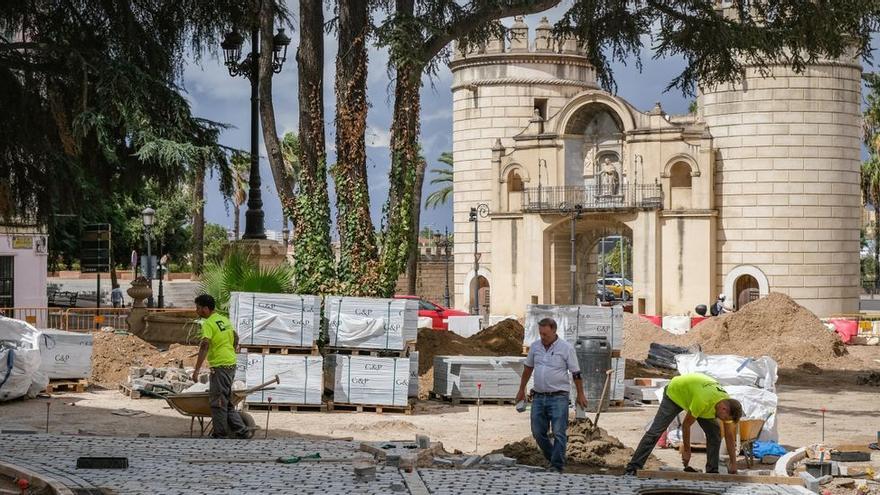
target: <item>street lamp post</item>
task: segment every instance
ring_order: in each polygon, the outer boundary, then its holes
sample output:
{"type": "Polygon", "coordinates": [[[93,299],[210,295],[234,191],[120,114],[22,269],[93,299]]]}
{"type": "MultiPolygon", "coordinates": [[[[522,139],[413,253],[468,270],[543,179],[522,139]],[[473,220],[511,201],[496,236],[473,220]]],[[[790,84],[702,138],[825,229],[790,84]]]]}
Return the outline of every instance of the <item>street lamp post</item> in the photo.
{"type": "Polygon", "coordinates": [[[570,271],[571,303],[572,305],[576,305],[577,296],[576,277],[577,273],[576,254],[576,221],[581,218],[582,212],[582,205],[576,204],[573,209],[571,217],[570,241],[571,257],[570,271]]]}
{"type": "Polygon", "coordinates": [[[471,208],[469,214],[469,221],[474,223],[474,278],[473,299],[474,303],[472,309],[472,313],[476,315],[480,314],[479,297],[479,264],[480,254],[478,251],[478,225],[480,217],[484,218],[488,216],[489,212],[488,204],[482,203],[476,206],[471,208]]]}
{"type": "MultiPolygon", "coordinates": [[[[283,240],[284,252],[285,257],[287,256],[288,252],[289,242],[290,236],[290,232],[289,228],[285,225],[285,226],[282,230],[282,236],[283,240]]],[[[285,219],[285,223],[286,225],[286,221],[285,219]]]]}
{"type": "MultiPolygon", "coordinates": [[[[152,229],[155,219],[155,210],[148,205],[141,213],[142,215],[142,221],[144,228],[144,234],[146,242],[146,261],[145,276],[151,288],[152,286],[152,266],[151,247],[152,229]]],[[[152,290],[147,302],[147,307],[153,307],[153,303],[152,290]]]]}
{"type": "MultiPolygon", "coordinates": [[[[224,62],[231,76],[241,76],[249,79],[251,86],[251,137],[249,187],[245,226],[244,239],[266,239],[263,206],[261,195],[261,182],[259,166],[258,138],[259,124],[259,69],[260,55],[259,26],[254,25],[251,30],[251,53],[239,63],[244,37],[234,29],[226,35],[221,45],[224,55],[224,62]]],[[[274,73],[279,73],[286,58],[287,48],[291,41],[282,28],[273,38],[273,52],[272,69],[274,73]]]]}
{"type": "Polygon", "coordinates": [[[449,248],[451,245],[448,234],[448,228],[445,228],[442,239],[439,233],[434,234],[435,245],[440,249],[443,249],[444,259],[445,283],[445,290],[444,295],[445,301],[445,305],[448,309],[451,305],[450,294],[449,265],[449,248]]]}
{"type": "MultiPolygon", "coordinates": [[[[166,271],[166,264],[168,259],[167,254],[163,254],[159,259],[158,270],[159,283],[158,292],[158,300],[157,300],[159,308],[164,308],[164,300],[163,283],[164,275],[166,271]]],[[[160,252],[164,251],[164,245],[162,242],[160,252]]]]}

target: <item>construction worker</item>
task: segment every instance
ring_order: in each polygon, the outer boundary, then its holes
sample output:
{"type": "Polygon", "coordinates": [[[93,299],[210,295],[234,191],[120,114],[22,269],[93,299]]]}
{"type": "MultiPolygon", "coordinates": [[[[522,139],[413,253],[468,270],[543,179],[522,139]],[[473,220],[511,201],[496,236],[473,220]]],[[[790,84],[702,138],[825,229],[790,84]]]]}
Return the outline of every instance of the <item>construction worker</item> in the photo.
{"type": "Polygon", "coordinates": [[[225,438],[231,436],[237,438],[247,438],[249,431],[236,410],[232,398],[232,389],[236,368],[236,349],[238,345],[238,336],[229,319],[215,311],[215,300],[211,295],[203,294],[195,299],[197,313],[202,318],[201,341],[192,380],[198,383],[200,370],[206,358],[211,370],[209,392],[213,429],[212,438],[225,438]]]}
{"type": "Polygon", "coordinates": [[[718,297],[715,302],[712,306],[710,312],[712,316],[718,316],[725,313],[733,312],[733,309],[729,307],[725,304],[726,295],[722,293],[718,297]]]}
{"type": "Polygon", "coordinates": [[[534,395],[531,411],[531,433],[550,466],[551,470],[561,473],[564,469],[567,440],[570,383],[568,376],[570,371],[577,390],[577,404],[586,409],[587,403],[584,391],[579,363],[573,346],[556,335],[557,325],[554,319],[546,318],[538,322],[540,339],[532,343],[524,363],[524,370],[516,400],[517,404],[526,398],[526,386],[534,370],[534,395]],[[552,425],[553,441],[549,438],[548,431],[552,425]]]}
{"type": "Polygon", "coordinates": [[[691,457],[690,444],[690,429],[694,421],[698,422],[706,435],[707,454],[706,473],[718,473],[721,436],[718,420],[724,425],[724,438],[730,461],[727,473],[736,474],[736,444],[735,440],[736,424],[742,417],[743,411],[739,401],[732,399],[714,378],[700,373],[687,373],[673,378],[667,385],[661,402],[652,424],[641,440],[626,469],[626,474],[634,474],[642,468],[660,437],[683,410],[687,412],[681,428],[682,432],[681,454],[683,465],[687,468],[691,457]]]}

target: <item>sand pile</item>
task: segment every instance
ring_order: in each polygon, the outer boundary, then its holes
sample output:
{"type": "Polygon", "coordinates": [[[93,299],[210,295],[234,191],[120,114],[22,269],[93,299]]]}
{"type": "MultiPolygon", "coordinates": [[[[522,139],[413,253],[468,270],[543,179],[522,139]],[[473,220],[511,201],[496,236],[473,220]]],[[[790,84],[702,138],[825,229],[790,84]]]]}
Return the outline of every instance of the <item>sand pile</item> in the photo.
{"type": "MultiPolygon", "coordinates": [[[[610,470],[623,470],[633,453],[633,449],[625,447],[617,438],[610,435],[602,428],[595,429],[588,418],[587,420],[570,422],[568,429],[568,442],[566,452],[566,472],[595,472],[600,468],[606,468],[610,470]]],[[[519,464],[539,466],[547,466],[548,464],[533,438],[531,436],[504,446],[499,452],[506,456],[516,458],[519,464]]],[[[648,462],[649,468],[658,465],[656,459],[652,457],[648,462]]]]}
{"type": "Polygon", "coordinates": [[[449,331],[426,329],[420,329],[418,334],[417,347],[419,354],[419,398],[426,398],[429,390],[433,387],[433,364],[435,356],[452,355],[481,356],[515,356],[521,354],[524,334],[523,326],[516,320],[504,320],[497,324],[486,328],[471,337],[466,338],[449,331]]]}
{"type": "Polygon", "coordinates": [[[155,367],[194,366],[198,349],[194,346],[171,345],[167,351],[162,351],[133,335],[102,332],[93,332],[92,367],[91,382],[110,387],[114,387],[118,384],[126,381],[131,366],[151,366],[155,367]]]}
{"type": "Polygon", "coordinates": [[[746,305],[739,311],[706,320],[686,335],[676,336],[662,330],[642,318],[625,315],[624,324],[625,330],[623,356],[633,359],[645,359],[650,342],[683,346],[699,345],[707,354],[730,354],[755,357],[769,354],[783,368],[796,368],[806,363],[821,365],[832,365],[838,357],[847,354],[845,346],[835,333],[828,331],[821,321],[811,312],[784,294],[772,293],[767,296],[746,305]]]}

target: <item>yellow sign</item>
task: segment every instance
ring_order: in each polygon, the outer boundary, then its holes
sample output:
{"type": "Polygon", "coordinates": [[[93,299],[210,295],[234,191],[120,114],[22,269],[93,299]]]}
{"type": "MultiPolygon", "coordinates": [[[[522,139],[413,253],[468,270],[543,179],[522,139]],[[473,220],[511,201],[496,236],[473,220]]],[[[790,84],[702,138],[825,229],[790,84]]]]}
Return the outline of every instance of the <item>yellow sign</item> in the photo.
{"type": "Polygon", "coordinates": [[[33,249],[33,237],[29,236],[13,236],[12,241],[13,249],[33,249]]]}

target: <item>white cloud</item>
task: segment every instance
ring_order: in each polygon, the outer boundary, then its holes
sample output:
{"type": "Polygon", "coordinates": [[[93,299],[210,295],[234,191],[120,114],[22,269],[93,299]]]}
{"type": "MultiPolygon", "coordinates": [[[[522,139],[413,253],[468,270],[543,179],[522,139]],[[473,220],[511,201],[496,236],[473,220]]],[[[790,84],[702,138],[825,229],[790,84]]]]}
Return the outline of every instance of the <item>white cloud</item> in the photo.
{"type": "Polygon", "coordinates": [[[388,130],[382,129],[372,125],[368,125],[366,132],[366,144],[368,147],[379,148],[388,148],[390,145],[390,131],[388,130]]]}

